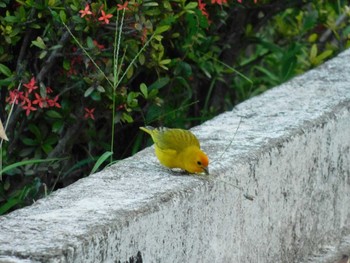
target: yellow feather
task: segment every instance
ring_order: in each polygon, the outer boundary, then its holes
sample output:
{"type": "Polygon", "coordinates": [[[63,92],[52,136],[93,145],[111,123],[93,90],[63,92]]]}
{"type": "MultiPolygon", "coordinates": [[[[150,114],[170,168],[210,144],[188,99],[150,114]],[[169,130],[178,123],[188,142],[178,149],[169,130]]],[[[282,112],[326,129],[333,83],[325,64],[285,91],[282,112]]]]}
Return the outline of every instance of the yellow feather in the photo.
{"type": "Polygon", "coordinates": [[[170,168],[180,168],[190,173],[200,173],[204,172],[208,175],[208,165],[209,161],[207,155],[200,149],[200,145],[198,140],[193,133],[187,130],[179,129],[171,129],[162,127],[160,128],[154,128],[150,126],[145,127],[140,127],[140,129],[149,134],[150,134],[155,144],[155,153],[161,164],[170,168]]]}

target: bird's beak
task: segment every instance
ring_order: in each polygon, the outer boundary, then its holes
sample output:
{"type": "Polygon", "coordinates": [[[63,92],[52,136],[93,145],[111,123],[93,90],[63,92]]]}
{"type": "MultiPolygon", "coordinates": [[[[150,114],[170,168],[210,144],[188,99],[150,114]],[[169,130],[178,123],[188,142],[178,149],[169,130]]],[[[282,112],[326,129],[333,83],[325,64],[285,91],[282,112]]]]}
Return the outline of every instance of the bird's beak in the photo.
{"type": "Polygon", "coordinates": [[[203,167],[203,170],[206,175],[209,175],[209,168],[207,167],[203,167]]]}

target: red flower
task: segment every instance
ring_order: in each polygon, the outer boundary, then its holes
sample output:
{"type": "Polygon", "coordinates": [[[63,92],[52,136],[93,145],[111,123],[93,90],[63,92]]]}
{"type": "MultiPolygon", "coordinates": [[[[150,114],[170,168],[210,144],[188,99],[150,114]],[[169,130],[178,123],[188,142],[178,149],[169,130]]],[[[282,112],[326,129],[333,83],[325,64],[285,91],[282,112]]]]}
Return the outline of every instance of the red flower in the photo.
{"type": "Polygon", "coordinates": [[[198,6],[199,10],[203,13],[202,14],[208,18],[209,18],[209,14],[207,12],[205,8],[206,4],[201,2],[203,1],[202,0],[198,0],[198,6]]]}
{"type": "Polygon", "coordinates": [[[32,104],[38,104],[39,107],[42,108],[45,106],[44,103],[45,101],[46,103],[46,99],[43,98],[39,95],[41,94],[35,93],[36,100],[34,100],[33,99],[32,104]]]}
{"type": "MultiPolygon", "coordinates": [[[[228,3],[227,2],[227,0],[212,0],[211,3],[214,4],[216,3],[220,5],[228,3]]],[[[238,0],[238,2],[241,2],[241,0],[238,0]]]]}
{"type": "Polygon", "coordinates": [[[88,108],[84,108],[85,112],[84,118],[86,119],[90,118],[94,120],[95,120],[94,114],[95,108],[90,109],[88,108]]]}
{"type": "Polygon", "coordinates": [[[49,94],[53,92],[54,91],[50,88],[52,87],[46,87],[46,93],[49,94]]]}
{"type": "Polygon", "coordinates": [[[128,4],[128,1],[127,1],[123,4],[117,4],[117,10],[129,10],[128,6],[127,8],[128,4]]]}
{"type": "Polygon", "coordinates": [[[7,102],[11,104],[18,104],[19,100],[23,98],[23,92],[21,92],[17,90],[12,90],[14,91],[9,91],[9,95],[6,99],[6,103],[7,102]]]}
{"type": "Polygon", "coordinates": [[[90,15],[93,13],[90,11],[90,7],[87,3],[84,10],[80,10],[79,12],[81,15],[81,17],[84,17],[86,15],[90,15]]]}
{"type": "Polygon", "coordinates": [[[35,85],[36,82],[34,77],[32,77],[30,81],[30,82],[27,83],[23,85],[23,86],[27,88],[29,93],[30,93],[34,90],[38,88],[39,87],[35,85]]]}
{"type": "Polygon", "coordinates": [[[118,111],[124,109],[126,106],[126,104],[122,104],[118,106],[116,110],[118,111]]]}
{"type": "Polygon", "coordinates": [[[114,16],[111,14],[105,14],[105,13],[102,9],[101,12],[102,13],[101,18],[100,16],[98,20],[101,21],[102,21],[106,24],[109,24],[110,20],[109,22],[109,19],[114,16]]]}
{"type": "Polygon", "coordinates": [[[93,40],[93,44],[100,50],[105,49],[105,46],[101,44],[100,44],[95,40],[93,40]]]}
{"type": "Polygon", "coordinates": [[[76,69],[71,67],[67,72],[68,77],[69,76],[73,75],[77,75],[77,70],[76,69]]]}
{"type": "Polygon", "coordinates": [[[23,105],[22,106],[22,107],[25,111],[26,109],[26,116],[30,116],[28,115],[32,112],[30,111],[34,111],[38,110],[36,108],[32,106],[32,104],[30,100],[25,101],[28,103],[23,105]]]}
{"type": "Polygon", "coordinates": [[[54,107],[61,108],[61,106],[57,101],[59,98],[58,94],[54,99],[48,99],[46,100],[48,104],[50,107],[54,107]]]}

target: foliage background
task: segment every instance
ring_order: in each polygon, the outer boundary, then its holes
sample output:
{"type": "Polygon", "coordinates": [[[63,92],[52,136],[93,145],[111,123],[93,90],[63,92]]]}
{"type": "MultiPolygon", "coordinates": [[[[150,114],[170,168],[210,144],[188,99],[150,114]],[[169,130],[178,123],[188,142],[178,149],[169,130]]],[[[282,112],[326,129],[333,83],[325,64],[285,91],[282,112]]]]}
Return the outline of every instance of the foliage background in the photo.
{"type": "Polygon", "coordinates": [[[138,151],[147,144],[137,127],[147,125],[189,128],[211,118],[221,112],[232,109],[235,104],[258,94],[320,64],[348,47],[350,34],[348,1],[303,0],[217,1],[156,0],[112,1],[93,0],[87,7],[85,1],[33,0],[20,1],[0,0],[0,101],[0,115],[3,123],[7,122],[6,132],[10,140],[1,146],[0,215],[28,204],[58,188],[63,187],[90,173],[99,156],[113,151],[113,160],[122,159],[138,151]],[[12,109],[13,94],[19,101],[12,109]],[[36,89],[29,93],[28,86],[36,89]]]}

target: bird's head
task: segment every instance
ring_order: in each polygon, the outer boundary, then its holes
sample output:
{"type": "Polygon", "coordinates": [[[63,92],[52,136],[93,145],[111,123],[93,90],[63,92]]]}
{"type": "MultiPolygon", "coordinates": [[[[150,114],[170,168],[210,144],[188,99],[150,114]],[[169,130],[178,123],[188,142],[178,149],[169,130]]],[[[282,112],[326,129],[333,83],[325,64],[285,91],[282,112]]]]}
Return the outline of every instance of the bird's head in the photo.
{"type": "Polygon", "coordinates": [[[209,161],[208,156],[201,150],[195,147],[190,147],[187,150],[183,160],[184,168],[184,169],[190,173],[203,173],[203,172],[208,175],[209,171],[208,167],[209,161]]]}

